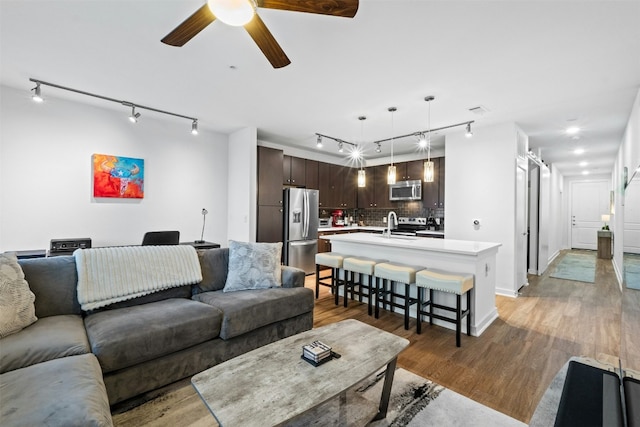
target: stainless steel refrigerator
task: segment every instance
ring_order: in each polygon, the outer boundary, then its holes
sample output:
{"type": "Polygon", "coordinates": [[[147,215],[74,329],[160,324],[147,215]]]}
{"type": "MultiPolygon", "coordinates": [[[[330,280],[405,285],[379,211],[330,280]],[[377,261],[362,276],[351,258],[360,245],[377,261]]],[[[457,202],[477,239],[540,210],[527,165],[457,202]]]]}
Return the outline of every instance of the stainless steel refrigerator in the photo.
{"type": "Polygon", "coordinates": [[[315,273],[315,256],[317,252],[318,224],[318,190],[314,190],[295,188],[286,188],[284,192],[284,236],[283,240],[284,260],[285,265],[296,267],[304,270],[306,274],[315,273]]]}

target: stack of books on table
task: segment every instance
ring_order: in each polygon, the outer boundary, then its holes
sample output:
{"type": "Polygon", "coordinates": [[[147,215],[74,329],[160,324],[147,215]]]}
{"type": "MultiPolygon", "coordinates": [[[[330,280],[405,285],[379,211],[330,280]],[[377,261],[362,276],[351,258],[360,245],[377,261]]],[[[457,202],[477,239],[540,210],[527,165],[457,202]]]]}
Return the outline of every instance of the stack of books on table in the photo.
{"type": "Polygon", "coordinates": [[[331,359],[332,355],[331,347],[319,341],[315,341],[310,344],[304,345],[303,348],[303,353],[302,357],[308,361],[316,365],[331,359]]]}

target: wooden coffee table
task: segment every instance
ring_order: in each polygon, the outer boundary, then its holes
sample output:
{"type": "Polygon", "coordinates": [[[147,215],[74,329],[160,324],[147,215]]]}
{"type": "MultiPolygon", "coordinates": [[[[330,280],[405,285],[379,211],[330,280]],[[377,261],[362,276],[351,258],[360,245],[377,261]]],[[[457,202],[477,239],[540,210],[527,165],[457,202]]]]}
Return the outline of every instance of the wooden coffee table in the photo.
{"type": "Polygon", "coordinates": [[[221,426],[253,426],[280,425],[289,421],[298,419],[324,403],[339,396],[345,397],[346,391],[386,366],[386,373],[380,403],[374,419],[385,419],[398,354],[410,344],[408,340],[355,320],[346,320],[301,333],[270,344],[215,366],[194,376],[191,381],[198,393],[221,426]],[[315,367],[301,359],[302,346],[317,340],[324,342],[342,356],[315,367]]]}

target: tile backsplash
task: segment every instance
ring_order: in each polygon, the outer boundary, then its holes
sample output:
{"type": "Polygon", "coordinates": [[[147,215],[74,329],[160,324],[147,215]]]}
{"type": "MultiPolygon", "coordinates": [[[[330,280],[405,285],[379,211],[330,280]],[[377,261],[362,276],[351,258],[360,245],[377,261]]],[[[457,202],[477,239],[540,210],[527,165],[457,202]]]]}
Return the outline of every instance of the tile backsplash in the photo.
{"type": "MultiPolygon", "coordinates": [[[[362,221],[364,225],[373,226],[387,226],[383,219],[387,217],[389,212],[392,211],[396,212],[397,216],[410,217],[427,217],[431,214],[436,218],[440,218],[443,224],[444,218],[444,208],[430,209],[424,208],[422,202],[397,202],[397,206],[390,209],[379,209],[375,208],[359,209],[343,209],[346,217],[353,217],[354,221],[362,221]]],[[[320,217],[329,217],[331,210],[320,209],[320,217]]]]}

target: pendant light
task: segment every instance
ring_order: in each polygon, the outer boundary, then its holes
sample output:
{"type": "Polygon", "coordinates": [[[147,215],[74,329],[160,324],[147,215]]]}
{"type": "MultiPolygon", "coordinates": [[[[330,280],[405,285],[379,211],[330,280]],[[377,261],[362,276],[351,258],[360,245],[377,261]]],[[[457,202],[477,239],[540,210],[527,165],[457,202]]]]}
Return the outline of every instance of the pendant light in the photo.
{"type": "Polygon", "coordinates": [[[436,98],[432,96],[428,96],[424,98],[428,103],[428,130],[426,139],[427,147],[427,159],[424,163],[424,173],[423,182],[433,182],[435,173],[434,162],[430,160],[431,138],[430,113],[431,109],[430,103],[436,98]]]}
{"type": "MultiPolygon", "coordinates": [[[[357,183],[358,187],[366,187],[366,172],[363,168],[363,159],[361,155],[360,157],[360,168],[358,171],[357,183]]],[[[366,120],[366,116],[359,116],[358,118],[361,123],[361,143],[365,142],[364,141],[363,132],[363,128],[364,120],[366,120]]]]}
{"type": "MultiPolygon", "coordinates": [[[[391,163],[388,168],[387,177],[387,184],[391,185],[396,183],[396,168],[393,161],[394,138],[392,136],[391,145],[391,163]]],[[[395,107],[389,107],[387,111],[391,112],[392,130],[392,135],[394,135],[394,113],[398,109],[395,107]]]]}

